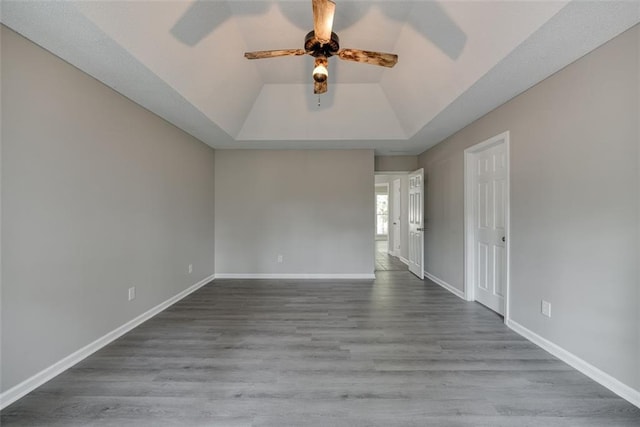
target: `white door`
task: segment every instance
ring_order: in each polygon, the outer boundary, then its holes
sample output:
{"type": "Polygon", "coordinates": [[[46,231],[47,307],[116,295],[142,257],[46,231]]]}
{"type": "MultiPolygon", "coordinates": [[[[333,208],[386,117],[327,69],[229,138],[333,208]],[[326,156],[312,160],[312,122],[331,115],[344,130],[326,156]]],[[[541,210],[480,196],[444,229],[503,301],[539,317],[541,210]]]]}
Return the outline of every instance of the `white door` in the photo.
{"type": "Polygon", "coordinates": [[[502,139],[495,144],[491,145],[481,151],[474,153],[471,168],[473,179],[472,189],[473,193],[474,251],[474,263],[475,300],[502,315],[505,313],[506,271],[506,240],[507,194],[507,179],[508,173],[506,144],[502,139]]]}
{"type": "Polygon", "coordinates": [[[423,229],[424,179],[424,173],[423,168],[409,174],[409,216],[408,220],[409,226],[409,270],[421,279],[424,277],[423,262],[424,259],[423,254],[424,242],[423,229]]]}
{"type": "Polygon", "coordinates": [[[401,252],[401,179],[397,179],[393,181],[392,197],[393,195],[392,216],[392,227],[393,241],[390,253],[395,256],[400,256],[401,252]]]}

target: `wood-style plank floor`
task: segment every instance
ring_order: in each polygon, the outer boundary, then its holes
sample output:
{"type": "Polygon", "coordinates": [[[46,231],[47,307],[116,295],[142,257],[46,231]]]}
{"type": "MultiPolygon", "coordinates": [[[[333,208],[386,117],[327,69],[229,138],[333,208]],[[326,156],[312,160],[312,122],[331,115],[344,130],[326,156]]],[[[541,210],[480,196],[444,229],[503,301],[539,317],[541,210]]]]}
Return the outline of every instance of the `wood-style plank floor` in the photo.
{"type": "Polygon", "coordinates": [[[408,271],[408,266],[401,261],[398,257],[393,256],[388,253],[388,241],[376,241],[376,245],[375,268],[376,271],[408,271]]]}
{"type": "Polygon", "coordinates": [[[1,426],[421,426],[640,426],[640,410],[506,328],[501,318],[479,304],[464,302],[431,282],[419,280],[407,272],[378,272],[376,281],[216,280],[5,409],[1,415],[1,426]]]}

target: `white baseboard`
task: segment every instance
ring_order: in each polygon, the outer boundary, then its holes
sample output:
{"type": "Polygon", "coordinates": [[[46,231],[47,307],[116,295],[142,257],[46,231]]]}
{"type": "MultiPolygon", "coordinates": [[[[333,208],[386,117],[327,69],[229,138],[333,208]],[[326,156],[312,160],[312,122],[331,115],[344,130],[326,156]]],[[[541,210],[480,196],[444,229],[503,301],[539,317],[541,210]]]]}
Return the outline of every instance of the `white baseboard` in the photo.
{"type": "Polygon", "coordinates": [[[466,301],[466,299],[464,293],[446,282],[431,274],[426,271],[424,271],[424,275],[429,279],[440,286],[449,291],[458,297],[466,301]]]}
{"type": "Polygon", "coordinates": [[[250,273],[218,273],[214,276],[218,279],[334,279],[338,280],[343,279],[349,280],[352,279],[375,279],[375,274],[317,274],[282,274],[278,273],[268,274],[256,273],[258,274],[250,273]]]}
{"type": "Polygon", "coordinates": [[[399,260],[408,266],[409,264],[409,260],[401,256],[398,256],[399,260]]]}
{"type": "Polygon", "coordinates": [[[516,322],[507,318],[506,325],[514,331],[579,371],[610,390],[614,393],[640,408],[640,391],[634,389],[585,361],[572,353],[544,338],[516,322]]]}
{"type": "Polygon", "coordinates": [[[133,319],[62,359],[45,369],[37,373],[31,377],[0,394],[0,409],[3,409],[9,405],[63,372],[113,341],[136,327],[185,297],[214,279],[214,275],[211,275],[133,319]]]}

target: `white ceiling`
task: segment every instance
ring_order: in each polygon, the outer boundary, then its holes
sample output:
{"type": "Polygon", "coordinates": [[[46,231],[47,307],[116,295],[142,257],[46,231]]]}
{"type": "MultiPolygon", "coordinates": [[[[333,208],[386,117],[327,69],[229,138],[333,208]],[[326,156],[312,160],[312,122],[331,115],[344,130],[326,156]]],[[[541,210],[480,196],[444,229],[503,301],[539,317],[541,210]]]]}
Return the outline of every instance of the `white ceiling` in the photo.
{"type": "Polygon", "coordinates": [[[1,22],[215,148],[374,148],[378,154],[417,154],[640,21],[640,1],[385,1],[381,2],[338,0],[334,28],[343,47],[398,53],[400,62],[391,69],[330,59],[329,92],[318,99],[311,86],[312,58],[307,56],[248,61],[243,56],[244,51],[301,48],[312,21],[310,0],[270,1],[20,1],[2,0],[1,22]]]}

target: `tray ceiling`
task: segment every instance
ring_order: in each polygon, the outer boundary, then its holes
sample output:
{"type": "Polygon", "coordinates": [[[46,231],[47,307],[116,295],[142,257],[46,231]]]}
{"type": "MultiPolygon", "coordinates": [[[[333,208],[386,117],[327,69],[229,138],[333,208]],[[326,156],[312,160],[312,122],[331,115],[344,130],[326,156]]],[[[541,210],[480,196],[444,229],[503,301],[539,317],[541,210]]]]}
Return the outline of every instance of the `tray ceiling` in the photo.
{"type": "Polygon", "coordinates": [[[307,56],[248,61],[242,56],[245,51],[302,47],[305,35],[312,27],[311,1],[33,1],[3,1],[1,22],[215,148],[373,148],[380,154],[417,154],[640,21],[640,2],[523,1],[399,1],[371,2],[338,0],[334,28],[343,47],[398,53],[399,63],[391,69],[330,59],[329,93],[319,96],[313,94],[311,74],[313,59],[307,56]]]}

